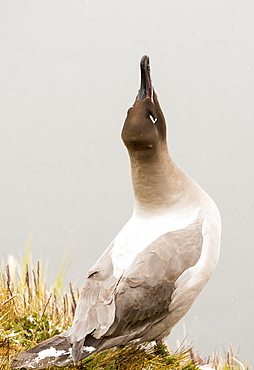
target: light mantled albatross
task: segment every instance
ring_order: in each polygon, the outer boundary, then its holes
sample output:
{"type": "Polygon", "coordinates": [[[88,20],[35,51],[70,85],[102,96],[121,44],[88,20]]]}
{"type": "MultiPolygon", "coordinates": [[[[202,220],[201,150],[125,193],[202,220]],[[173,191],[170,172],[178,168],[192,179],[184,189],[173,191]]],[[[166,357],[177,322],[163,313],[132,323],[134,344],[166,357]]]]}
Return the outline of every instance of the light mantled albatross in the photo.
{"type": "Polygon", "coordinates": [[[138,344],[153,341],[160,341],[167,337],[175,325],[187,312],[202,289],[209,279],[217,263],[220,243],[220,214],[213,200],[182,170],[174,163],[169,154],[166,139],[166,123],[155,92],[153,88],[150,75],[149,58],[145,55],[141,60],[141,86],[134,104],[128,111],[122,132],[122,139],[129,153],[135,202],[132,216],[87,275],[77,307],[72,327],[65,332],[41,343],[20,355],[13,361],[12,368],[28,368],[39,369],[51,366],[63,366],[73,362],[77,364],[80,360],[102,350],[134,343],[138,344]]]}

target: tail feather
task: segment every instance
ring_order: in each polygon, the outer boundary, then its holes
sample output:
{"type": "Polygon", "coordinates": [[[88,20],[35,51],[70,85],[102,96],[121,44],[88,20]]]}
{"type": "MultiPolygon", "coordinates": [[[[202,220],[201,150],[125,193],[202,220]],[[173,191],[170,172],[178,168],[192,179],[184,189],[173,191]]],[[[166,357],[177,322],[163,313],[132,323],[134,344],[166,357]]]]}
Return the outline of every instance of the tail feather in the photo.
{"type": "Polygon", "coordinates": [[[11,365],[11,369],[39,369],[54,368],[62,366],[66,366],[74,363],[76,365],[82,360],[94,354],[106,349],[114,347],[124,346],[128,343],[132,343],[135,339],[136,333],[126,334],[116,337],[106,338],[99,340],[89,335],[83,340],[71,344],[68,339],[68,331],[64,333],[53,337],[44,341],[32,348],[19,354],[13,361],[11,365]]]}
{"type": "Polygon", "coordinates": [[[72,351],[71,346],[66,337],[59,335],[51,338],[37,345],[29,350],[18,355],[14,360],[11,366],[12,369],[24,368],[29,369],[44,369],[53,366],[64,366],[73,363],[72,355],[72,351]]]}

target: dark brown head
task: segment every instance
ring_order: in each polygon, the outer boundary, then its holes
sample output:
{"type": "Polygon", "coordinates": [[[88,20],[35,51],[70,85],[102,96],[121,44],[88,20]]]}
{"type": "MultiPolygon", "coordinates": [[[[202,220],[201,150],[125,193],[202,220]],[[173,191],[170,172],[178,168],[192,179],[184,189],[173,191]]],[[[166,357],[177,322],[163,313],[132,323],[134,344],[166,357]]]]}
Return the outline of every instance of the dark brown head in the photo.
{"type": "Polygon", "coordinates": [[[141,86],[133,106],[128,110],[127,115],[122,132],[122,139],[128,150],[147,152],[145,153],[148,157],[150,153],[152,156],[155,149],[162,143],[166,143],[166,123],[156,95],[153,88],[150,73],[149,59],[148,56],[144,56],[141,60],[140,66],[141,68],[141,86]]]}

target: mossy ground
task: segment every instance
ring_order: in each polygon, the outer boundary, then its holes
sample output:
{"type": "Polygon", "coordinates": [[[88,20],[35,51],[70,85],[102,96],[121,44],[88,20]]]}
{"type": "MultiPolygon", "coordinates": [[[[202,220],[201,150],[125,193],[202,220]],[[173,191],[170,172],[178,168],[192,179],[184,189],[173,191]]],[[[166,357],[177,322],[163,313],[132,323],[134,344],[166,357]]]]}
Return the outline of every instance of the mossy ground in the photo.
{"type": "MultiPolygon", "coordinates": [[[[62,293],[63,267],[54,285],[48,290],[42,276],[41,264],[38,262],[35,269],[29,267],[29,253],[26,252],[22,266],[12,259],[2,264],[0,271],[0,369],[9,370],[12,358],[19,353],[56,334],[63,332],[72,322],[78,296],[78,290],[74,291],[70,284],[69,293],[62,293]]],[[[194,370],[200,368],[205,362],[189,348],[182,349],[173,354],[168,352],[167,347],[149,345],[136,347],[132,346],[117,350],[113,349],[107,350],[90,357],[77,366],[69,366],[64,369],[103,370],[154,370],[158,369],[165,370],[194,370]]],[[[213,358],[208,361],[211,368],[224,370],[244,369],[243,365],[235,360],[231,349],[224,360],[213,358]]]]}

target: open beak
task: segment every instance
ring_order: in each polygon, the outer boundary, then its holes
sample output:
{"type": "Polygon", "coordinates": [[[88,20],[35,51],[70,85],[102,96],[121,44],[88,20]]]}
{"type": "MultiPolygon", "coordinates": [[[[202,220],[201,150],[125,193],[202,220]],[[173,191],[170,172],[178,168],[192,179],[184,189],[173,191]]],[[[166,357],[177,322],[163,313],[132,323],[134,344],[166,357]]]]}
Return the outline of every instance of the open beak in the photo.
{"type": "Polygon", "coordinates": [[[138,97],[137,97],[139,102],[148,96],[153,104],[153,88],[150,73],[149,57],[145,55],[146,56],[143,56],[140,63],[141,73],[141,82],[140,89],[138,92],[138,97]]]}

